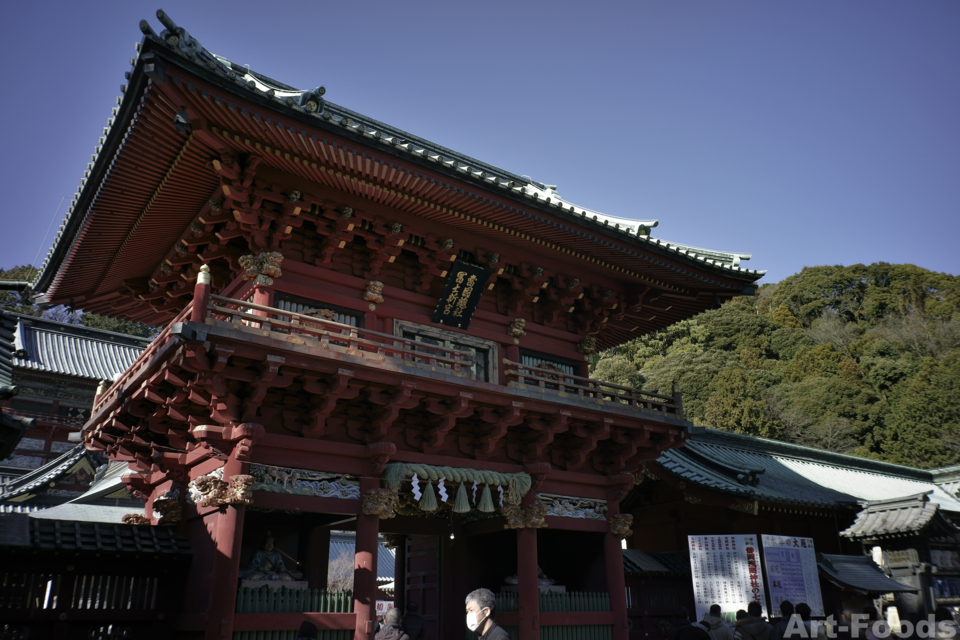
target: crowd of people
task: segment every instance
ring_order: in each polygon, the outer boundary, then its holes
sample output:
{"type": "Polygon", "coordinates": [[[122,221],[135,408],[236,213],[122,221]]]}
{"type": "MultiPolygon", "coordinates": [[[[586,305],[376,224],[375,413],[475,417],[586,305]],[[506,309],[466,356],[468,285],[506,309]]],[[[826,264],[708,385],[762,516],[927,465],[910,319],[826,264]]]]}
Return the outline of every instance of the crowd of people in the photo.
{"type": "MultiPolygon", "coordinates": [[[[680,609],[675,620],[661,627],[667,640],[860,640],[886,640],[903,634],[894,632],[887,623],[879,619],[876,609],[868,607],[858,616],[848,609],[843,611],[839,620],[827,624],[821,620],[813,620],[810,605],[802,602],[794,606],[790,601],[783,601],[780,606],[780,618],[764,618],[762,605],[755,601],[749,603],[746,610],[738,610],[735,615],[736,622],[731,625],[723,615],[720,605],[714,603],[701,621],[691,620],[685,607],[680,609]]],[[[478,640],[509,640],[508,633],[496,624],[495,596],[489,589],[476,589],[465,598],[466,628],[478,634],[478,640]]],[[[396,607],[386,611],[374,640],[426,640],[424,619],[419,615],[416,603],[411,601],[404,616],[396,607]]],[[[932,640],[944,640],[960,636],[951,611],[942,605],[935,613],[930,636],[921,636],[932,640]]],[[[318,630],[312,623],[303,622],[296,640],[316,640],[318,630]]]]}
{"type": "MultiPolygon", "coordinates": [[[[802,602],[794,606],[790,601],[783,601],[780,606],[780,617],[768,620],[764,617],[761,604],[755,601],[748,604],[747,610],[738,610],[735,615],[736,621],[732,625],[723,617],[720,605],[715,604],[711,606],[708,614],[700,621],[691,620],[686,609],[682,608],[673,624],[663,626],[668,640],[854,640],[862,638],[866,640],[886,640],[890,638],[913,636],[913,625],[906,636],[891,629],[889,624],[878,618],[875,607],[866,607],[859,616],[849,609],[843,611],[838,621],[813,620],[810,605],[802,602]]],[[[930,626],[929,640],[943,640],[960,636],[960,631],[949,608],[940,606],[934,614],[935,624],[930,626]]]]}

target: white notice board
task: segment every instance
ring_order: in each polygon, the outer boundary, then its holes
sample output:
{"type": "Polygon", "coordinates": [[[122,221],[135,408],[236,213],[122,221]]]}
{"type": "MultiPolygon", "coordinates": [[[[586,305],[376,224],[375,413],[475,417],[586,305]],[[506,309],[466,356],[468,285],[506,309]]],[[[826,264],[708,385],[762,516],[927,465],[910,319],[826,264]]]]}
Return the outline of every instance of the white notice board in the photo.
{"type": "Polygon", "coordinates": [[[758,540],[756,535],[729,535],[688,536],[688,542],[697,619],[701,620],[709,611],[710,605],[717,604],[721,606],[722,616],[734,624],[736,610],[746,609],[750,601],[758,601],[762,606],[766,617],[766,601],[760,568],[758,540]]]}
{"type": "Polygon", "coordinates": [[[771,600],[770,604],[774,611],[779,611],[780,602],[788,600],[795,606],[803,601],[810,606],[812,616],[824,616],[815,550],[812,538],[764,535],[762,539],[764,554],[764,560],[771,600]]]}

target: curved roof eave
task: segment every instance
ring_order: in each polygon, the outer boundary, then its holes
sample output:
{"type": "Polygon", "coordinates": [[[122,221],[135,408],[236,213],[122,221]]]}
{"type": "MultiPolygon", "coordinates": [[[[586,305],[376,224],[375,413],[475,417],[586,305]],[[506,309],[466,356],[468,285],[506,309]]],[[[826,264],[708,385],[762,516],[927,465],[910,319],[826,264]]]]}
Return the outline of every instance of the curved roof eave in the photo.
{"type": "MultiPolygon", "coordinates": [[[[482,184],[487,190],[498,191],[515,200],[520,200],[605,235],[691,264],[722,276],[744,281],[747,289],[755,289],[753,283],[764,275],[765,271],[743,269],[739,261],[749,259],[751,254],[708,250],[651,238],[648,232],[660,222],[611,216],[564,201],[556,192],[555,187],[503,170],[322,99],[325,89],[298,90],[209,52],[161,10],[156,15],[166,28],[158,36],[145,20],[139,26],[145,37],[137,48],[139,54],[147,45],[173,51],[196,66],[198,72],[215,74],[233,90],[246,90],[252,98],[271,100],[273,109],[292,112],[301,120],[321,120],[356,136],[379,142],[394,156],[433,163],[436,170],[482,184]]],[[[70,249],[82,228],[84,213],[125,133],[125,127],[137,105],[137,97],[148,79],[142,74],[131,74],[131,82],[122,87],[123,93],[117,100],[119,107],[114,109],[85,174],[49,251],[33,284],[36,292],[45,293],[55,280],[70,249]]],[[[142,67],[138,56],[131,60],[136,70],[142,67]]]]}

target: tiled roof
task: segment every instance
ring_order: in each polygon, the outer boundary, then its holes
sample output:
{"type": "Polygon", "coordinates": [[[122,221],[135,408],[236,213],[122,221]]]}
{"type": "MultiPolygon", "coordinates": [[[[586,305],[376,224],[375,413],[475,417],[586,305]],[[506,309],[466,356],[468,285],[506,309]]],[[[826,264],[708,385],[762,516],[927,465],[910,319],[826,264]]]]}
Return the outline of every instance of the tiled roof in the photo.
{"type": "Polygon", "coordinates": [[[645,552],[635,549],[624,549],[623,554],[624,571],[628,574],[642,574],[646,573],[686,575],[690,573],[689,564],[689,558],[686,553],[662,552],[645,552]]]}
{"type": "Polygon", "coordinates": [[[5,386],[12,385],[13,355],[16,348],[14,345],[15,340],[14,335],[17,324],[17,316],[6,311],[0,310],[0,387],[5,386]]]}
{"type": "Polygon", "coordinates": [[[8,548],[30,548],[43,551],[64,551],[142,555],[153,554],[184,556],[193,555],[188,539],[176,533],[175,528],[159,526],[114,524],[35,519],[22,515],[11,515],[0,518],[0,546],[8,548]]]}
{"type": "Polygon", "coordinates": [[[33,494],[39,494],[44,492],[49,488],[51,483],[56,484],[61,478],[84,468],[92,477],[99,463],[92,453],[87,451],[81,443],[49,463],[17,478],[5,487],[5,491],[0,497],[0,502],[7,502],[18,498],[22,500],[33,494]]]}
{"type": "Polygon", "coordinates": [[[782,442],[709,429],[696,431],[683,448],[667,450],[657,461],[659,465],[687,481],[710,489],[748,499],[779,504],[830,508],[853,507],[862,502],[889,499],[929,492],[932,501],[948,511],[960,512],[960,499],[937,485],[932,472],[809,448],[782,442]]]}
{"type": "MultiPolygon", "coordinates": [[[[166,28],[158,35],[145,19],[139,25],[146,39],[155,41],[183,56],[194,64],[225,79],[260,99],[269,98],[281,106],[297,111],[302,116],[362,137],[398,155],[433,163],[438,171],[463,176],[483,183],[491,189],[579,217],[580,222],[606,236],[633,240],[657,247],[672,257],[708,268],[726,276],[744,276],[752,283],[766,272],[740,267],[740,261],[751,258],[748,253],[705,250],[649,237],[650,229],[657,226],[658,220],[640,220],[610,216],[566,201],[557,193],[555,185],[549,185],[498,168],[325,100],[323,87],[306,90],[296,89],[210,52],[162,11],[157,11],[157,17],[166,28]]],[[[56,276],[60,263],[79,229],[83,213],[83,197],[89,179],[83,177],[34,284],[37,291],[46,291],[56,276]]],[[[126,129],[126,121],[116,118],[120,110],[114,109],[93,156],[89,169],[105,159],[100,158],[123,133],[114,131],[115,123],[126,129]]],[[[131,82],[122,86],[123,95],[117,97],[117,104],[123,106],[135,84],[131,82]]],[[[130,60],[136,67],[137,57],[130,60]]]]}
{"type": "MultiPolygon", "coordinates": [[[[393,551],[387,548],[384,542],[380,541],[378,550],[377,567],[377,583],[393,582],[395,573],[395,556],[393,551]]],[[[352,557],[355,553],[355,534],[351,532],[332,532],[330,541],[329,558],[332,560],[345,553],[352,557]]]]}
{"type": "Polygon", "coordinates": [[[845,537],[857,539],[891,537],[905,534],[944,535],[956,536],[960,531],[957,527],[948,521],[939,510],[937,503],[929,501],[932,490],[918,495],[865,503],[852,526],[840,533],[845,537]]]}
{"type": "MultiPolygon", "coordinates": [[[[17,390],[12,381],[13,361],[15,346],[15,331],[17,323],[17,317],[13,314],[0,309],[0,400],[5,400],[17,394],[17,390]]],[[[33,425],[33,420],[22,418],[5,413],[0,413],[0,460],[6,459],[11,455],[23,436],[33,425]]]]}
{"type": "Polygon", "coordinates": [[[70,503],[77,504],[88,503],[105,497],[109,497],[113,494],[120,492],[125,498],[129,497],[123,477],[137,472],[130,472],[127,461],[111,461],[97,469],[94,481],[84,494],[70,501],[70,503]]]}
{"type": "Polygon", "coordinates": [[[95,523],[112,524],[121,524],[124,516],[131,513],[141,514],[143,510],[142,506],[134,507],[99,505],[76,503],[71,501],[44,509],[36,511],[30,513],[30,517],[40,519],[95,523]]]}
{"type": "Polygon", "coordinates": [[[127,369],[149,344],[150,340],[118,333],[20,315],[18,319],[15,340],[15,345],[21,356],[15,356],[13,363],[17,369],[59,374],[97,380],[110,380],[127,369]]]}
{"type": "Polygon", "coordinates": [[[880,568],[867,556],[832,555],[817,553],[817,561],[820,571],[832,582],[844,588],[853,590],[868,595],[875,595],[900,592],[916,592],[916,589],[902,584],[886,576],[880,568]]]}

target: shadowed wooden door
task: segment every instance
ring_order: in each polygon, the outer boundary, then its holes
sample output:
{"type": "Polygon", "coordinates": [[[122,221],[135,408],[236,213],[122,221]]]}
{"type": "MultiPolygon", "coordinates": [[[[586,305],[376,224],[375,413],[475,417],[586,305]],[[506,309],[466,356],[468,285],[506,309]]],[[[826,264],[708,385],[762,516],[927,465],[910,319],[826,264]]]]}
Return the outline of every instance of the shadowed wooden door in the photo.
{"type": "Polygon", "coordinates": [[[439,640],[440,602],[439,586],[440,570],[440,557],[439,540],[438,536],[418,535],[407,535],[406,540],[406,583],[405,604],[416,602],[420,613],[424,620],[425,628],[424,640],[439,640]]]}

